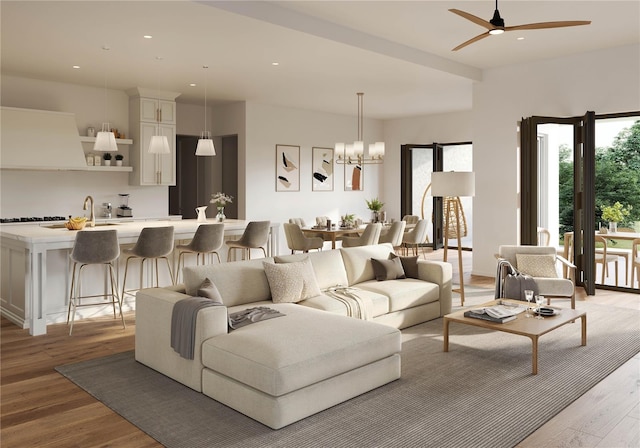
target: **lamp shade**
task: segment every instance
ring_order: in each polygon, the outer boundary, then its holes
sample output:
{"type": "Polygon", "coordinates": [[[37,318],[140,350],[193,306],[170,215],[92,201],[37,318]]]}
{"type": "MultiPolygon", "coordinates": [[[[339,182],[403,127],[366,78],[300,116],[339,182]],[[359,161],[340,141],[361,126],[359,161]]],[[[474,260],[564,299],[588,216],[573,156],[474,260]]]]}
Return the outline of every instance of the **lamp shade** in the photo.
{"type": "Polygon", "coordinates": [[[198,140],[195,155],[198,156],[215,156],[216,154],[214,144],[212,139],[208,138],[202,138],[198,140]]]}
{"type": "Polygon", "coordinates": [[[156,135],[151,137],[150,144],[148,150],[149,153],[160,154],[170,154],[170,149],[167,136],[156,135]]]}
{"type": "Polygon", "coordinates": [[[431,181],[432,196],[437,197],[466,197],[475,195],[475,172],[459,172],[451,171],[449,172],[432,172],[431,181]]]}
{"type": "Polygon", "coordinates": [[[101,131],[97,133],[96,138],[93,149],[96,151],[109,152],[117,152],[118,150],[117,145],[115,140],[115,136],[113,132],[101,131]]]}

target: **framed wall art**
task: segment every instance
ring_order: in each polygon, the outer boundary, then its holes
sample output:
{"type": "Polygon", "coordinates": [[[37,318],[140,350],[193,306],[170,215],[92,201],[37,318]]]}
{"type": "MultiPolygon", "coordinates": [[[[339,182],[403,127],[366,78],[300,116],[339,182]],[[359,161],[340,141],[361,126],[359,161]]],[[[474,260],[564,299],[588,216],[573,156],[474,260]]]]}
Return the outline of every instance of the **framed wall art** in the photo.
{"type": "Polygon", "coordinates": [[[314,147],[312,149],[312,191],[333,191],[334,187],[334,148],[314,147]]]}
{"type": "Polygon", "coordinates": [[[286,145],[276,145],[276,192],[287,191],[299,191],[300,187],[300,146],[286,145]]]}
{"type": "Polygon", "coordinates": [[[345,164],[344,175],[345,173],[344,186],[344,191],[359,191],[363,190],[363,175],[364,173],[362,165],[353,163],[355,164],[345,164]]]}

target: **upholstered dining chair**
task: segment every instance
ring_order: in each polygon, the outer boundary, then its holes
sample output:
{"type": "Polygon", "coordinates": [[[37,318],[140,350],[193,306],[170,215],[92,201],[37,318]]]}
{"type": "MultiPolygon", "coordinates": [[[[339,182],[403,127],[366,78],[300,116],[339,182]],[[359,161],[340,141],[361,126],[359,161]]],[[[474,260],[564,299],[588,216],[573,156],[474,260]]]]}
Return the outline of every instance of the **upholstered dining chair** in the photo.
{"type": "MultiPolygon", "coordinates": [[[[163,259],[166,261],[172,285],[176,283],[168,257],[173,252],[174,246],[174,226],[164,226],[162,227],[146,227],[142,229],[135,245],[131,248],[123,250],[123,254],[127,256],[125,266],[123,278],[122,291],[120,299],[123,303],[126,294],[135,295],[129,292],[143,288],[144,264],[146,260],[151,260],[155,262],[155,267],[156,287],[159,287],[159,279],[158,260],[163,259]],[[130,260],[140,260],[140,277],[139,288],[126,290],[126,283],[130,260]]],[[[153,272],[150,284],[153,284],[153,272]]]]}
{"type": "Polygon", "coordinates": [[[637,239],[632,240],[632,247],[631,251],[632,257],[631,272],[631,282],[630,287],[633,288],[634,286],[634,280],[636,276],[640,287],[640,238],[635,238],[637,239]]]}
{"type": "Polygon", "coordinates": [[[312,249],[322,250],[324,243],[324,239],[320,237],[306,237],[303,233],[299,225],[292,223],[283,223],[283,227],[288,246],[292,254],[298,251],[307,252],[312,249]]]}
{"type": "Polygon", "coordinates": [[[353,237],[345,236],[342,239],[342,247],[352,247],[378,244],[381,231],[382,227],[382,223],[368,223],[361,235],[357,237],[353,237]]]}
{"type": "Polygon", "coordinates": [[[247,225],[240,239],[226,241],[228,248],[227,262],[231,260],[232,251],[239,250],[243,250],[243,259],[245,259],[245,253],[246,255],[246,259],[251,259],[251,249],[261,249],[265,258],[267,256],[265,247],[268,242],[270,227],[270,221],[250,221],[247,225]]]}
{"type": "Polygon", "coordinates": [[[394,248],[400,247],[402,245],[402,241],[407,222],[405,221],[397,221],[392,223],[390,227],[383,228],[380,235],[379,243],[391,243],[394,248]]]}
{"type": "Polygon", "coordinates": [[[402,245],[404,249],[405,254],[408,253],[408,249],[412,248],[414,256],[418,256],[418,249],[420,244],[425,244],[427,237],[428,225],[428,221],[423,219],[419,219],[413,228],[403,234],[402,245]]]}
{"type": "Polygon", "coordinates": [[[289,223],[296,224],[301,228],[307,227],[304,219],[302,218],[289,218],[289,223]]]}
{"type": "MultiPolygon", "coordinates": [[[[575,309],[575,266],[566,259],[558,255],[555,247],[549,246],[505,245],[500,245],[497,256],[498,262],[505,260],[520,272],[532,276],[538,288],[538,293],[546,298],[548,306],[552,298],[558,298],[571,299],[571,309],[575,309]],[[567,266],[568,278],[563,278],[558,272],[559,265],[567,266]]],[[[496,281],[501,282],[504,278],[500,278],[496,281]]]]}
{"type": "Polygon", "coordinates": [[[402,219],[404,221],[408,224],[417,224],[417,223],[420,219],[421,218],[417,215],[404,215],[402,219]]]}
{"type": "Polygon", "coordinates": [[[217,223],[213,224],[203,224],[199,225],[192,239],[188,244],[180,245],[176,245],[176,250],[179,251],[176,275],[177,282],[181,271],[181,263],[184,267],[184,255],[190,253],[196,255],[196,264],[200,264],[200,258],[202,258],[202,264],[205,264],[205,256],[208,255],[212,257],[214,254],[217,258],[219,263],[221,262],[218,250],[223,246],[224,238],[224,223],[217,223]]]}
{"type": "Polygon", "coordinates": [[[116,304],[117,304],[124,329],[126,327],[121,307],[121,302],[118,296],[118,288],[113,265],[120,255],[120,248],[116,230],[101,230],[99,231],[79,231],[76,235],[70,258],[73,263],[72,270],[67,322],[70,326],[69,335],[72,334],[77,307],[103,305],[110,302],[101,301],[103,302],[82,303],[83,299],[102,297],[109,300],[113,307],[114,319],[116,318],[116,304]],[[83,268],[89,265],[104,265],[108,271],[108,280],[110,289],[101,294],[81,295],[81,276],[83,268]]]}

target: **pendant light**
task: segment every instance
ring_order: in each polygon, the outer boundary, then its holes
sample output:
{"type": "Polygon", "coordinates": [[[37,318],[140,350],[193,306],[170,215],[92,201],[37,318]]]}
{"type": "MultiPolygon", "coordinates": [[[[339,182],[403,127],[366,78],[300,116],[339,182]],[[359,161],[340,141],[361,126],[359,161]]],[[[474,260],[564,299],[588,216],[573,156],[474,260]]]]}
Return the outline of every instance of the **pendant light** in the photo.
{"type": "MultiPolygon", "coordinates": [[[[118,150],[114,134],[111,130],[111,125],[106,121],[102,123],[101,131],[97,133],[94,145],[94,151],[111,152],[117,152],[118,150]]],[[[104,96],[105,118],[105,121],[107,117],[107,83],[106,68],[105,71],[105,83],[104,96]]],[[[106,45],[101,48],[105,51],[109,51],[111,49],[106,45]]]]}
{"type": "Polygon", "coordinates": [[[376,142],[369,145],[368,157],[364,155],[363,123],[364,123],[363,112],[363,92],[357,93],[358,99],[358,123],[357,140],[351,144],[339,143],[335,143],[335,151],[337,155],[336,163],[341,164],[379,164],[383,162],[385,151],[385,142],[376,142]]]}
{"type": "MultiPolygon", "coordinates": [[[[156,127],[156,131],[155,135],[151,137],[150,144],[149,143],[148,153],[159,154],[170,154],[170,148],[167,136],[161,134],[159,120],[156,120],[157,124],[156,127]]],[[[160,70],[158,70],[158,92],[160,89],[160,70]]],[[[163,57],[157,56],[156,59],[157,61],[161,61],[163,57]]],[[[158,100],[159,103],[159,97],[158,100]]]]}
{"type": "MultiPolygon", "coordinates": [[[[207,129],[207,78],[205,74],[205,98],[204,107],[205,111],[204,118],[204,131],[202,131],[200,139],[198,141],[195,156],[215,156],[216,154],[214,144],[211,138],[211,133],[207,129]]],[[[208,69],[208,66],[204,65],[203,69],[208,69]]]]}

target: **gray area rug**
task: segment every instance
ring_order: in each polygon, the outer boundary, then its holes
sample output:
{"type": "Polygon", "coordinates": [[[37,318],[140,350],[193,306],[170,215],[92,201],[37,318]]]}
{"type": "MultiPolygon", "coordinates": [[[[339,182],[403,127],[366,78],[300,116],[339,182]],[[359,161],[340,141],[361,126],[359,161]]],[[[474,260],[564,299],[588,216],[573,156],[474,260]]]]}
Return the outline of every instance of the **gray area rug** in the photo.
{"type": "Polygon", "coordinates": [[[442,323],[440,319],[403,330],[402,378],[398,380],[277,431],[271,429],[136,362],[131,352],[59,367],[58,371],[106,405],[167,447],[477,447],[512,447],[640,351],[640,312],[580,302],[577,307],[588,311],[588,339],[586,347],[580,346],[580,325],[578,320],[540,338],[539,375],[531,375],[531,343],[529,338],[451,323],[450,352],[442,353],[442,323]]]}

